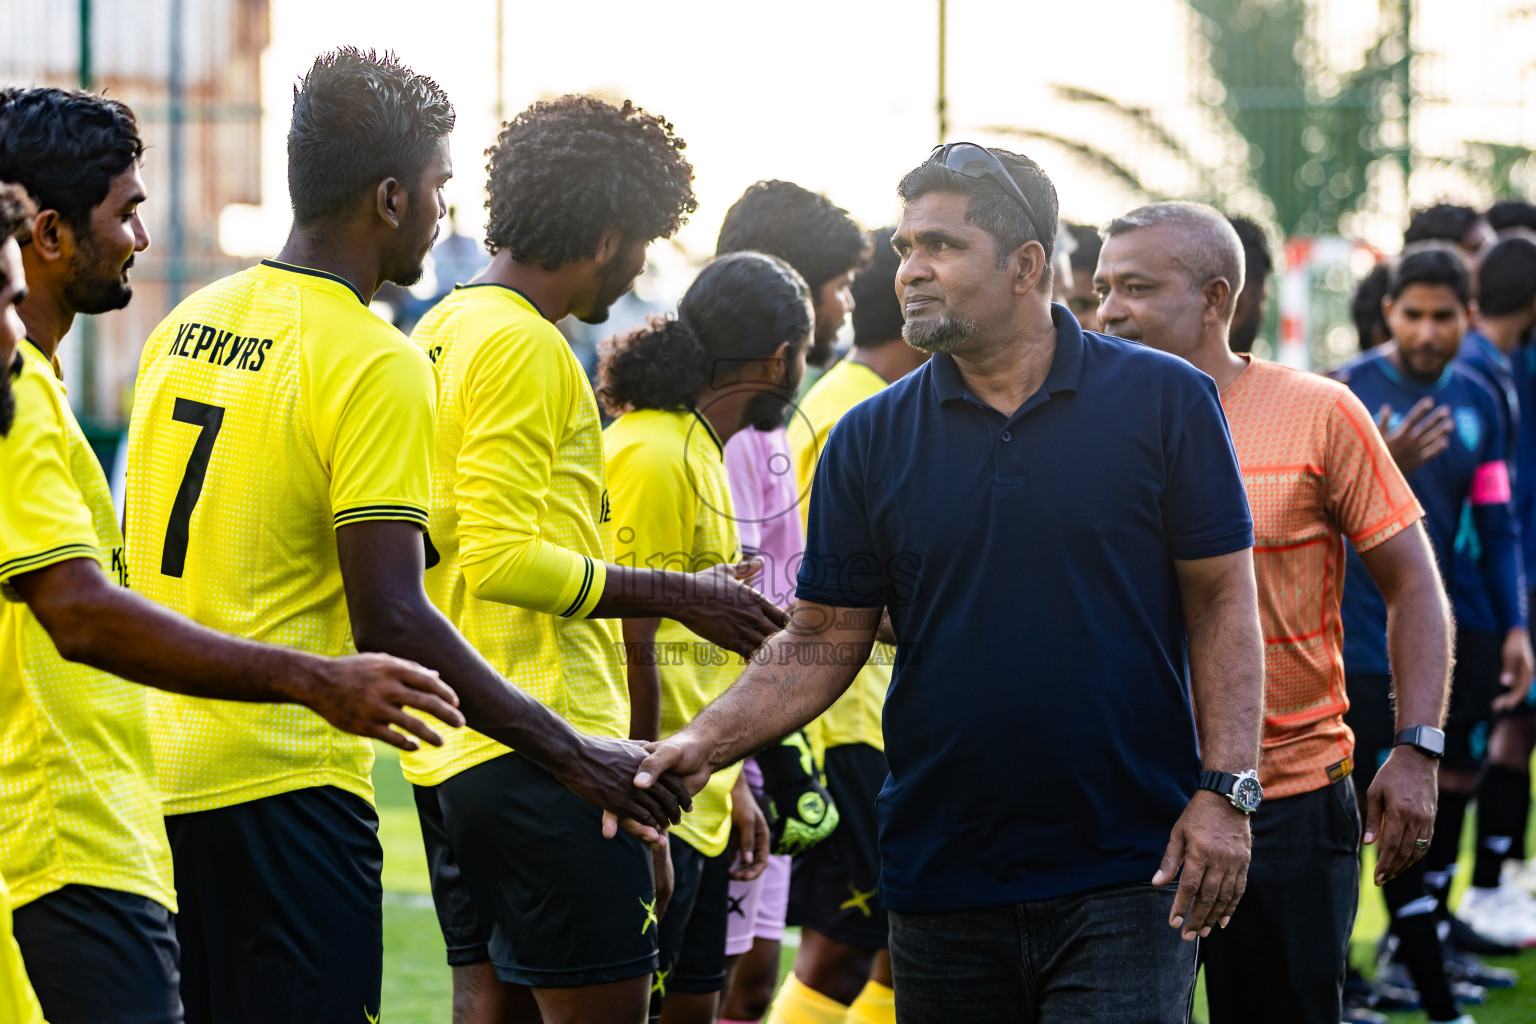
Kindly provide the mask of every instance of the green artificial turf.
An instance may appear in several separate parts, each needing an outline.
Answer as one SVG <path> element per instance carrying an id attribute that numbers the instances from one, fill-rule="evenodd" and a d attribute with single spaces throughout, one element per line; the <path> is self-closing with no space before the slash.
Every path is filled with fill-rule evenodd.
<path id="1" fill-rule="evenodd" d="M 442 1024 L 450 1017 L 451 987 L 442 938 L 430 903 L 426 864 L 410 789 L 400 774 L 398 758 L 392 748 L 381 747 L 374 775 L 384 856 L 385 907 L 384 912 L 384 976 L 381 1020 L 393 1024 Z M 1492 993 L 1489 1004 L 1469 1010 L 1479 1024 L 1533 1024 L 1536 1020 L 1536 953 L 1535 949 L 1496 964 L 1518 968 L 1527 980 L 1515 989 Z M 1355 962 L 1363 968 L 1371 963 L 1375 941 L 1385 925 L 1385 911 L 1379 893 L 1369 881 L 1371 864 L 1368 854 L 1354 946 Z M 1391 1015 L 1392 1024 L 1418 1024 L 1426 1019 L 1421 1013 Z M 1471 869 L 1470 852 L 1465 850 L 1457 887 L 1464 886 Z M 783 968 L 787 973 L 794 955 L 792 934 L 784 949 Z M 1204 1019 L 1203 989 L 1196 999 L 1196 1022 Z"/>

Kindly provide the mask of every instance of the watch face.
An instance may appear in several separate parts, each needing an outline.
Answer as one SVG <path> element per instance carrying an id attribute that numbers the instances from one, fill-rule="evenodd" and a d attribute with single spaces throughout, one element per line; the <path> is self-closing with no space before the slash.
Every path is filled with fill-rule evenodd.
<path id="1" fill-rule="evenodd" d="M 1257 809 L 1262 799 L 1262 788 L 1258 780 L 1253 778 L 1240 778 L 1235 787 L 1232 795 L 1240 808 L 1251 813 Z"/>

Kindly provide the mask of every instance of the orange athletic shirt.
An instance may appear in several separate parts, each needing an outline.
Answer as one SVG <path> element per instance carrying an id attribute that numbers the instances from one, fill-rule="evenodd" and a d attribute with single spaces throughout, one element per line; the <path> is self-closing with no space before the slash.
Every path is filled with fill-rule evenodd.
<path id="1" fill-rule="evenodd" d="M 1387 540 L 1422 517 L 1423 512 L 1363 404 L 1345 387 L 1330 379 L 1254 359 L 1249 366 L 1221 395 L 1253 516 L 1256 540 L 1254 559 L 1265 651 L 1265 716 L 1261 778 L 1267 798 L 1292 796 L 1318 789 L 1349 773 L 1355 738 L 1342 719 L 1348 707 L 1342 654 L 1343 632 L 1340 605 L 1345 569 L 1345 538 L 1363 552 Z"/>

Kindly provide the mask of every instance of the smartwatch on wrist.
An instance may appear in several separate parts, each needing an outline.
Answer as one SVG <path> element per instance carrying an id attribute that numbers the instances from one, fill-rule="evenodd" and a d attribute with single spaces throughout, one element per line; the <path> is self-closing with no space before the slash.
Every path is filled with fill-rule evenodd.
<path id="1" fill-rule="evenodd" d="M 1256 771 L 1248 770 L 1235 774 L 1212 770 L 1207 770 L 1201 773 L 1199 788 L 1225 796 L 1238 811 L 1250 815 L 1257 810 L 1263 799 L 1263 791 Z"/>
<path id="2" fill-rule="evenodd" d="M 1394 746 L 1403 745 L 1410 745 L 1427 757 L 1438 760 L 1443 756 L 1445 748 L 1445 735 L 1443 731 L 1435 727 L 1421 725 L 1401 730 L 1394 736 Z"/>

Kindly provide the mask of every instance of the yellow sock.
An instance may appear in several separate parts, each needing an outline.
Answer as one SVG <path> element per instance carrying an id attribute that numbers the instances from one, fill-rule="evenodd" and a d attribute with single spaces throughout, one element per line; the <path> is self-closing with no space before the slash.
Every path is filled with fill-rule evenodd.
<path id="1" fill-rule="evenodd" d="M 846 1020 L 848 1024 L 897 1024 L 894 1006 L 894 993 L 891 988 L 871 980 L 866 985 L 854 1002 L 848 1009 Z"/>
<path id="2" fill-rule="evenodd" d="M 844 1024 L 849 1011 L 848 1007 L 808 987 L 792 973 L 787 976 L 766 1019 L 765 1024 Z"/>

